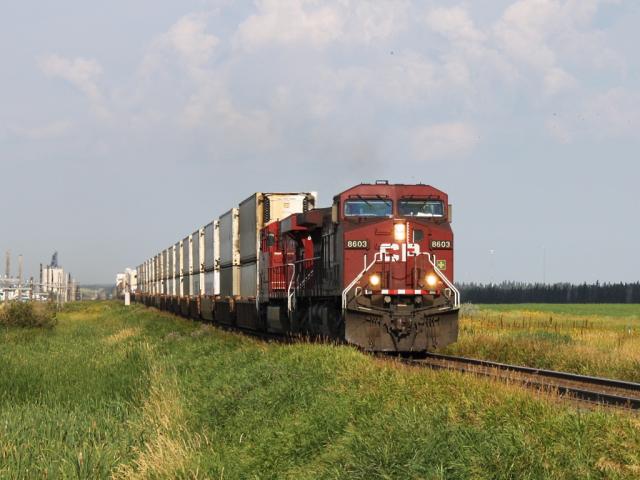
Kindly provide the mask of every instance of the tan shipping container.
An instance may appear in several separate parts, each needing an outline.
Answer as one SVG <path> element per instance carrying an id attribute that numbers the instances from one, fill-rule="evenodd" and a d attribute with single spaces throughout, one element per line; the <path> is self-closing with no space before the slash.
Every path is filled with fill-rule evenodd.
<path id="1" fill-rule="evenodd" d="M 290 193 L 268 193 L 256 192 L 239 204 L 239 237 L 240 263 L 252 262 L 257 260 L 257 254 L 259 250 L 260 234 L 261 229 L 272 222 L 283 219 L 294 213 L 300 213 L 315 208 L 315 194 L 306 192 Z"/>

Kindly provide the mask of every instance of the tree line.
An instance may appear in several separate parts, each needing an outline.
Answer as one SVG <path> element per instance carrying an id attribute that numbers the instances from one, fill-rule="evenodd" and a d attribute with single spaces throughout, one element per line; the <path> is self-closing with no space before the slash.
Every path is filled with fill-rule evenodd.
<path id="1" fill-rule="evenodd" d="M 503 282 L 499 284 L 463 283 L 456 286 L 460 290 L 462 302 L 481 303 L 640 303 L 640 282 L 632 283 L 605 283 L 581 284 L 559 283 L 552 284 L 509 282 Z"/>

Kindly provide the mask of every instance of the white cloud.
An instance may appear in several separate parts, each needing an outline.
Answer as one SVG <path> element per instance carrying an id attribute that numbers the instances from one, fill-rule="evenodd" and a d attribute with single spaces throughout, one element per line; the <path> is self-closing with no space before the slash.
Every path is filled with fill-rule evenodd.
<path id="1" fill-rule="evenodd" d="M 411 5 L 408 0 L 378 0 L 372 1 L 350 0 L 343 0 L 338 2 L 341 17 L 346 19 L 342 36 L 342 40 L 358 44 L 369 44 L 390 38 L 402 31 L 407 29 L 409 25 L 409 9 Z"/>
<path id="2" fill-rule="evenodd" d="M 257 0 L 257 12 L 241 23 L 236 34 L 235 45 L 247 51 L 254 51 L 267 45 L 303 45 L 321 49 L 334 42 L 338 41 L 356 44 L 366 44 L 390 37 L 407 26 L 409 2 L 405 0 L 377 0 L 373 2 L 364 2 L 355 0 L 322 1 L 316 0 Z"/>
<path id="3" fill-rule="evenodd" d="M 549 44 L 549 37 L 558 30 L 559 25 L 564 25 L 566 35 L 570 34 L 570 22 L 563 21 L 563 10 L 560 2 L 548 0 L 519 0 L 506 9 L 502 17 L 495 27 L 495 32 L 500 50 L 506 53 L 513 61 L 531 67 L 542 79 L 543 85 L 547 93 L 553 94 L 571 86 L 573 82 L 572 76 L 559 65 L 557 55 L 553 48 Z"/>
<path id="4" fill-rule="evenodd" d="M 428 11 L 426 18 L 427 25 L 434 31 L 448 38 L 453 41 L 457 41 L 477 43 L 484 42 L 486 35 L 476 28 L 473 21 L 470 16 L 469 12 L 463 7 L 458 6 L 450 8 L 436 8 Z"/>
<path id="5" fill-rule="evenodd" d="M 623 69 L 622 62 L 604 43 L 601 33 L 591 26 L 600 5 L 616 0 L 519 0 L 510 4 L 495 22 L 478 25 L 473 20 L 469 8 L 462 6 L 429 9 L 424 20 L 429 29 L 447 39 L 449 43 L 449 51 L 444 57 L 448 63 L 453 62 L 457 72 L 472 71 L 481 71 L 489 67 L 491 76 L 500 81 L 507 81 L 519 87 L 530 85 L 532 81 L 539 83 L 542 93 L 550 96 L 573 90 L 580 85 L 573 70 L 583 67 Z"/>
<path id="6" fill-rule="evenodd" d="M 616 0 L 518 0 L 508 7 L 493 28 L 498 48 L 506 54 L 516 64 L 528 66 L 541 77 L 546 93 L 552 95 L 576 88 L 579 82 L 569 70 L 581 67 L 623 69 L 622 60 L 604 43 L 602 33 L 593 27 L 592 23 L 600 7 L 608 3 L 616 3 Z"/>
<path id="7" fill-rule="evenodd" d="M 302 0 L 262 0 L 257 3 L 258 12 L 248 18 L 239 26 L 236 37 L 237 44 L 247 50 L 253 50 L 269 43 L 284 44 L 290 44 L 300 42 L 307 42 L 317 47 L 322 47 L 340 36 L 343 26 L 343 20 L 336 9 L 331 6 L 322 6 L 315 2 L 306 2 Z"/>
<path id="8" fill-rule="evenodd" d="M 206 14 L 192 14 L 182 18 L 170 28 L 165 37 L 172 47 L 183 56 L 188 63 L 194 65 L 204 65 L 210 58 L 214 49 L 219 42 L 218 38 L 212 34 L 206 33 L 207 19 Z"/>
<path id="9" fill-rule="evenodd" d="M 617 113 L 606 102 L 622 103 L 612 95 L 596 101 L 597 93 L 581 84 L 586 70 L 601 67 L 608 54 L 604 40 L 591 25 L 601 0 L 515 0 L 493 17 L 473 15 L 475 6 L 468 4 L 425 9 L 405 1 L 383 0 L 372 2 L 348 0 L 256 0 L 252 11 L 237 21 L 236 31 L 223 36 L 213 29 L 224 20 L 213 13 L 191 13 L 176 19 L 175 23 L 152 39 L 132 83 L 103 95 L 99 86 L 103 70 L 95 59 L 68 59 L 53 54 L 40 62 L 46 74 L 67 80 L 91 99 L 95 109 L 113 112 L 123 124 L 147 133 L 159 127 L 187 135 L 201 135 L 211 145 L 234 145 L 249 152 L 302 143 L 300 137 L 342 130 L 346 136 L 356 129 L 361 138 L 371 139 L 387 119 L 393 119 L 398 130 L 411 131 L 411 125 L 426 124 L 413 132 L 410 143 L 421 158 L 467 155 L 478 143 L 475 125 L 487 120 L 499 128 L 500 121 L 509 121 L 521 111 L 538 119 L 554 139 L 567 143 L 585 131 L 567 116 L 561 121 L 551 117 L 552 109 L 574 103 L 594 117 L 611 118 Z M 609 119 L 611 132 L 636 121 L 628 108 L 618 122 Z M 469 123 L 428 124 L 444 114 L 469 119 Z M 587 45 L 597 62 L 575 55 L 577 44 Z M 261 56 L 262 47 L 281 50 L 294 46 L 282 55 Z M 291 132 L 306 132 L 293 139 Z M 397 141 L 390 136 L 379 143 Z"/>
<path id="10" fill-rule="evenodd" d="M 239 108 L 231 92 L 229 73 L 231 69 L 229 62 L 216 62 L 216 52 L 221 40 L 209 31 L 211 15 L 206 13 L 193 13 L 182 17 L 152 41 L 138 70 L 138 82 L 160 91 L 173 90 L 170 103 L 158 104 L 156 95 L 140 87 L 135 98 L 137 110 L 151 112 L 156 122 L 168 122 L 179 131 L 204 134 L 211 144 L 231 149 L 257 150 L 267 148 L 273 143 L 275 136 L 271 127 L 269 115 L 263 109 L 249 107 Z M 163 107 L 167 109 L 178 109 L 162 114 L 157 110 Z M 136 119 L 148 118 L 144 113 L 136 113 Z M 159 80 L 165 84 L 158 86 Z"/>
<path id="11" fill-rule="evenodd" d="M 450 123 L 444 123 L 419 127 L 412 132 L 412 147 L 415 158 L 422 160 L 444 159 L 454 157 L 462 157 L 470 153 L 476 146 L 479 140 L 477 132 L 473 125 L 462 122 L 454 122 Z"/>
<path id="12" fill-rule="evenodd" d="M 40 59 L 39 64 L 42 71 L 48 76 L 61 78 L 69 82 L 84 93 L 88 98 L 95 112 L 100 116 L 106 118 L 110 116 L 102 93 L 96 81 L 102 73 L 102 66 L 94 59 L 87 59 L 79 57 L 72 60 L 55 54 L 52 54 Z"/>

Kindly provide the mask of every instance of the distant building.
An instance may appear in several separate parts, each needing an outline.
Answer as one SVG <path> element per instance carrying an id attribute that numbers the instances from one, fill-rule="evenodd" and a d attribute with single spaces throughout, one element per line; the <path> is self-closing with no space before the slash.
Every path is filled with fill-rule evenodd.
<path id="1" fill-rule="evenodd" d="M 65 274 L 64 270 L 58 263 L 58 255 L 56 251 L 52 257 L 51 263 L 46 266 L 40 265 L 40 293 L 46 295 L 49 299 L 54 299 L 62 303 L 78 300 L 79 290 L 77 282 L 72 278 L 70 274 Z"/>
<path id="2" fill-rule="evenodd" d="M 137 289 L 137 271 L 134 269 L 126 268 L 124 272 L 116 274 L 116 295 L 120 297 L 127 291 L 131 292 L 135 292 Z"/>

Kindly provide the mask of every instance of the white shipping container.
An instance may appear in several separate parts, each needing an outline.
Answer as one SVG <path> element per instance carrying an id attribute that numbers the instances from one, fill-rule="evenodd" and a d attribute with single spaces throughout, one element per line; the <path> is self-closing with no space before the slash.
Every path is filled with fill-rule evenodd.
<path id="1" fill-rule="evenodd" d="M 250 297 L 257 297 L 258 287 L 257 262 L 253 262 L 251 263 L 243 263 L 240 268 L 240 296 L 245 298 Z"/>
<path id="2" fill-rule="evenodd" d="M 200 279 L 200 274 L 195 274 L 191 276 L 191 295 L 200 295 L 200 290 L 201 286 Z"/>
<path id="3" fill-rule="evenodd" d="M 237 208 L 233 208 L 219 217 L 219 223 L 220 267 L 226 267 L 232 265 L 237 265 L 240 263 L 239 240 L 239 212 Z"/>
<path id="4" fill-rule="evenodd" d="M 198 258 L 199 268 L 199 272 L 202 273 L 204 272 L 204 266 L 205 246 L 204 231 L 204 227 L 202 227 L 199 231 L 199 253 Z"/>
<path id="5" fill-rule="evenodd" d="M 212 222 L 204 227 L 204 270 L 208 272 L 214 269 L 215 265 L 214 250 L 214 236 L 215 222 Z"/>
<path id="6" fill-rule="evenodd" d="M 191 235 L 183 239 L 181 243 L 181 272 L 183 276 L 190 275 L 191 271 Z"/>
<path id="7" fill-rule="evenodd" d="M 220 295 L 224 297 L 235 296 L 239 295 L 240 285 L 239 286 L 240 278 L 240 266 L 228 266 L 220 268 Z"/>
<path id="8" fill-rule="evenodd" d="M 173 257 L 174 253 L 173 246 L 172 246 L 167 249 L 167 295 L 173 295 L 173 281 L 174 275 L 173 270 L 174 262 Z"/>
<path id="9" fill-rule="evenodd" d="M 191 276 L 189 275 L 184 275 L 181 279 L 181 289 L 182 291 L 181 296 L 185 297 L 191 295 Z"/>
<path id="10" fill-rule="evenodd" d="M 192 255 L 192 273 L 199 273 L 201 269 L 201 260 L 200 256 L 201 252 L 201 230 L 198 230 L 191 235 Z"/>
<path id="11" fill-rule="evenodd" d="M 173 295 L 180 295 L 179 280 L 181 274 L 180 259 L 180 242 L 177 242 L 173 247 L 173 268 L 174 288 Z"/>
<path id="12" fill-rule="evenodd" d="M 204 277 L 204 294 L 207 295 L 214 295 L 214 275 L 217 273 L 213 271 L 208 271 L 210 272 L 205 272 Z"/>

